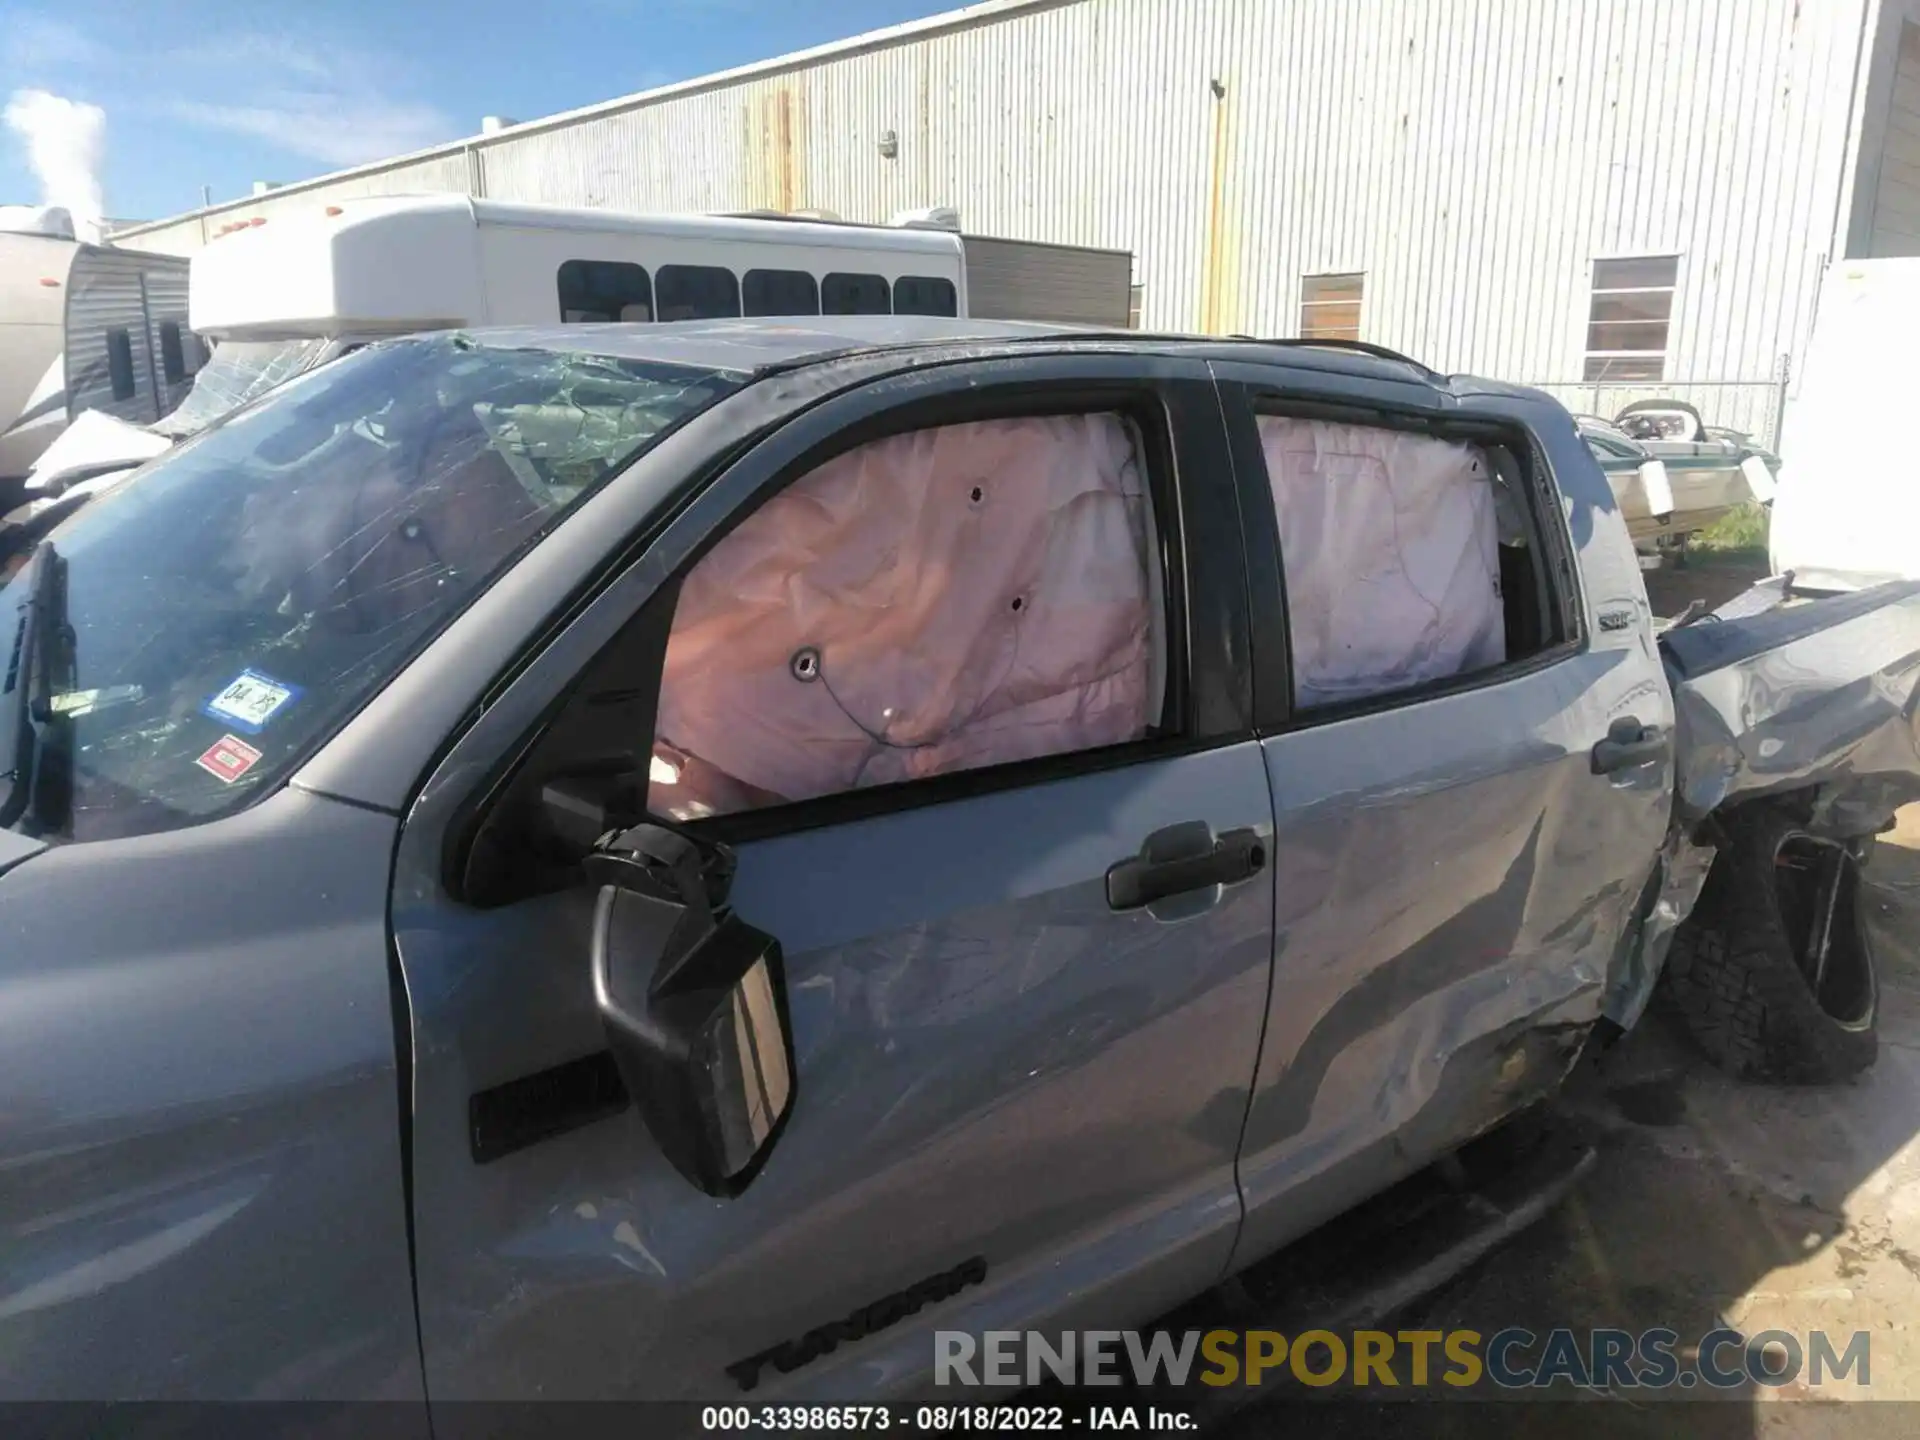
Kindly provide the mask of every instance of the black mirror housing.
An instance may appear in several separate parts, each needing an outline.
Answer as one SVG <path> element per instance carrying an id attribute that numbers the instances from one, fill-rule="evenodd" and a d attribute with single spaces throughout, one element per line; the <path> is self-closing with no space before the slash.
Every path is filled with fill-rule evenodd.
<path id="1" fill-rule="evenodd" d="M 663 1154 L 686 1179 L 707 1194 L 728 1198 L 743 1191 L 763 1166 L 791 1110 L 796 1078 L 781 950 L 777 939 L 747 924 L 723 904 L 732 855 L 660 826 L 644 825 L 603 840 L 587 863 L 588 875 L 601 884 L 595 915 L 592 963 L 596 1001 L 625 1087 Z"/>

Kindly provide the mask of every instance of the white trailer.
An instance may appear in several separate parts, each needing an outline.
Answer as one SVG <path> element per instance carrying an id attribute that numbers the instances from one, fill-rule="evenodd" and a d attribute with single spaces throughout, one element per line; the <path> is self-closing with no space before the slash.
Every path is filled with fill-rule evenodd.
<path id="1" fill-rule="evenodd" d="M 180 258 L 77 242 L 62 211 L 10 212 L 8 223 L 35 227 L 0 231 L 0 497 L 18 486 L 44 451 L 82 411 L 97 410 L 132 424 L 159 421 L 184 397 L 202 352 L 188 329 L 188 263 Z"/>
<path id="2" fill-rule="evenodd" d="M 1808 350 L 1785 412 L 1781 445 L 1782 467 L 1770 522 L 1771 565 L 1776 574 L 1793 572 L 1797 588 L 1807 592 L 1848 591 L 1890 579 L 1920 579 L 1920 467 L 1903 439 L 1905 408 L 1915 397 L 1916 327 L 1920 327 L 1920 256 L 1833 261 L 1824 277 Z"/>
<path id="3" fill-rule="evenodd" d="M 881 226 L 792 217 L 628 214 L 436 195 L 342 201 L 294 216 L 254 220 L 222 235 L 192 257 L 190 328 L 216 344 L 215 353 L 176 412 L 143 435 L 92 427 L 44 456 L 28 487 L 49 492 L 140 463 L 152 455 L 152 431 L 183 438 L 302 370 L 372 340 L 421 330 L 488 325 L 673 321 L 722 317 L 878 313 L 981 316 L 1121 326 L 1128 320 L 1132 260 L 1128 253 L 972 237 L 922 222 Z"/>

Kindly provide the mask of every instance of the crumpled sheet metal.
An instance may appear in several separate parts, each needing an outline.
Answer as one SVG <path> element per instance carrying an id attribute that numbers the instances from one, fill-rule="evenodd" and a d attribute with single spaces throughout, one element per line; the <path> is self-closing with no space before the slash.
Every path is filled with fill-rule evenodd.
<path id="1" fill-rule="evenodd" d="M 1131 427 L 1117 414 L 1030 417 L 951 425 L 876 440 L 828 461 L 764 504 L 701 559 L 684 581 L 665 657 L 649 805 L 654 814 L 690 819 L 1143 737 L 1158 708 L 1151 508 Z"/>
<path id="2" fill-rule="evenodd" d="M 1611 967 L 1602 1009 L 1603 1016 L 1624 1030 L 1632 1028 L 1642 1016 L 1662 971 L 1676 931 L 1691 914 L 1700 896 L 1717 852 L 1714 846 L 1696 841 L 1681 827 L 1670 828 L 1652 882 L 1657 888 L 1653 904 L 1636 927 L 1630 927 L 1623 940 L 1621 961 Z"/>
<path id="3" fill-rule="evenodd" d="M 1675 694 L 1677 819 L 1689 830 L 1721 806 L 1771 795 L 1816 788 L 1814 823 L 1836 834 L 1872 833 L 1883 827 L 1899 806 L 1920 797 L 1920 587 L 1886 586 L 1883 596 L 1849 596 L 1775 608 L 1749 617 L 1710 622 L 1714 654 L 1703 670 L 1678 631 L 1662 639 Z"/>
<path id="4" fill-rule="evenodd" d="M 1505 659 L 1505 616 L 1499 589 L 1500 518 L 1491 463 L 1478 447 L 1419 434 L 1315 420 L 1262 415 L 1258 421 L 1286 566 L 1296 705 L 1307 708 L 1363 698 L 1490 667 Z"/>

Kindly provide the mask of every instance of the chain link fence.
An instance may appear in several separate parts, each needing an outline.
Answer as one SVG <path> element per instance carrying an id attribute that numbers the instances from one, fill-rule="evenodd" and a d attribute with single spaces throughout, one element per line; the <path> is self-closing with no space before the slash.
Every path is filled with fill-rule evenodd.
<path id="1" fill-rule="evenodd" d="M 1788 379 L 1787 363 L 1784 356 L 1774 376 L 1763 380 L 1733 381 L 1537 381 L 1525 382 L 1554 396 L 1572 412 L 1610 419 L 1631 402 L 1648 399 L 1670 399 L 1685 402 L 1698 411 L 1706 425 L 1741 431 L 1777 454 Z"/>

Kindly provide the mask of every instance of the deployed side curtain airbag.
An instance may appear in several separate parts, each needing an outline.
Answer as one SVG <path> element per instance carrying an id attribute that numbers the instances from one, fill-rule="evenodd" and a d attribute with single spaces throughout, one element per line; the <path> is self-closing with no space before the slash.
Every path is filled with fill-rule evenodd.
<path id="1" fill-rule="evenodd" d="M 1499 527 L 1491 466 L 1479 448 L 1418 434 L 1322 421 L 1262 416 L 1259 428 L 1277 516 L 1286 582 L 1296 702 L 1303 709 L 1357 700 L 1496 665 L 1505 658 L 1505 615 L 1499 587 Z"/>
<path id="2" fill-rule="evenodd" d="M 684 583 L 666 653 L 649 798 L 654 813 L 684 819 L 1142 738 L 1158 710 L 1152 653 L 1151 508 L 1131 427 L 1120 416 L 1100 414 L 970 422 L 886 438 L 834 458 L 792 484 L 745 520 L 694 567 Z"/>

